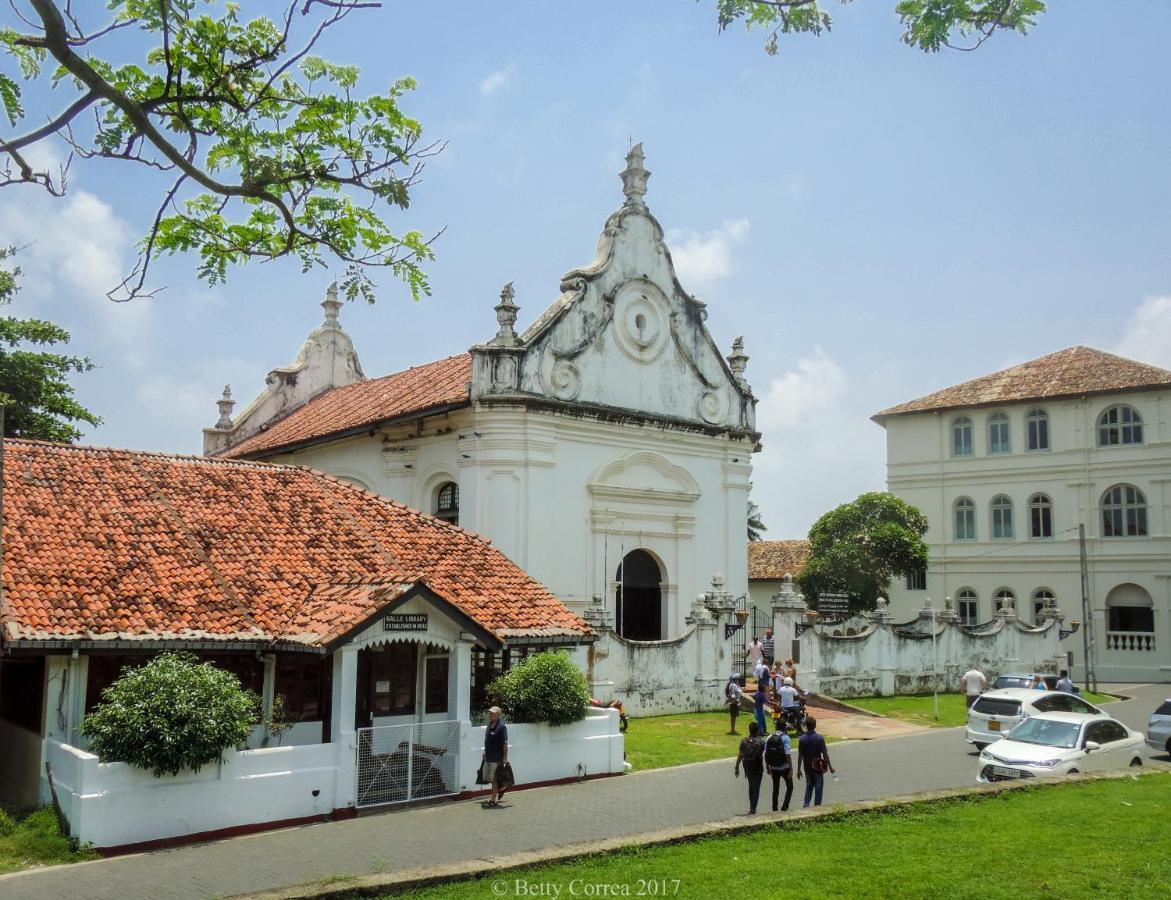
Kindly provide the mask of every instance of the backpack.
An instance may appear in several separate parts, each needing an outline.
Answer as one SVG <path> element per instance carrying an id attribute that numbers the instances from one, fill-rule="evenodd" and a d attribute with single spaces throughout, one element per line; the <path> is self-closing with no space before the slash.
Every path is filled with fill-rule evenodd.
<path id="1" fill-rule="evenodd" d="M 787 770 L 791 765 L 789 756 L 784 749 L 783 736 L 778 732 L 770 736 L 766 742 L 764 751 L 765 759 L 771 770 L 782 771 Z"/>
<path id="2" fill-rule="evenodd" d="M 764 749 L 761 743 L 758 739 L 746 738 L 742 746 L 742 760 L 744 768 L 746 772 L 751 771 L 755 772 L 763 770 L 763 759 Z"/>

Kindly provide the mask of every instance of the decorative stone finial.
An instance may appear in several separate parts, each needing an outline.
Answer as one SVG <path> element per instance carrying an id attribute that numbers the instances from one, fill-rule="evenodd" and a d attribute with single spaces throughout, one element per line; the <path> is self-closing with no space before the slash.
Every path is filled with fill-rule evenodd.
<path id="1" fill-rule="evenodd" d="M 500 302 L 494 307 L 499 327 L 498 333 L 491 343 L 498 346 L 510 346 L 517 344 L 517 337 L 514 326 L 518 316 L 519 307 L 514 301 L 515 293 L 512 282 L 508 282 L 503 288 L 500 295 Z"/>
<path id="2" fill-rule="evenodd" d="M 324 326 L 329 327 L 338 327 L 338 315 L 342 304 L 338 297 L 338 287 L 336 281 L 331 283 L 327 289 L 326 299 L 321 304 L 325 312 Z"/>
<path id="3" fill-rule="evenodd" d="M 224 386 L 221 399 L 216 402 L 219 410 L 219 418 L 215 427 L 218 429 L 232 429 L 232 424 L 231 415 L 234 408 L 235 402 L 232 398 L 230 384 Z"/>
<path id="4" fill-rule="evenodd" d="M 747 364 L 750 358 L 744 351 L 743 337 L 739 336 L 734 339 L 731 353 L 727 358 L 730 367 L 736 379 L 742 381 Z"/>
<path id="5" fill-rule="evenodd" d="M 644 198 L 647 191 L 647 182 L 651 174 L 645 167 L 644 163 L 645 159 L 641 142 L 632 146 L 626 157 L 626 167 L 620 175 L 623 183 L 623 191 L 626 198 L 625 205 L 632 208 L 646 209 Z"/>
<path id="6" fill-rule="evenodd" d="M 722 573 L 717 572 L 713 574 L 711 581 L 713 590 L 718 591 L 723 590 L 725 583 Z"/>

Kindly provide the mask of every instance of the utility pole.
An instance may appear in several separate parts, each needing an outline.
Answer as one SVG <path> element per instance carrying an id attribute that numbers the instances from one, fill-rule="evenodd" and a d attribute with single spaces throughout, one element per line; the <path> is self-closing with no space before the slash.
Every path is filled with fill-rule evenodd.
<path id="1" fill-rule="evenodd" d="M 1084 523 L 1079 523 L 1079 541 L 1081 592 L 1083 620 L 1083 628 L 1084 678 L 1087 689 L 1097 692 L 1097 685 L 1094 658 L 1096 654 L 1096 647 L 1092 611 L 1090 607 L 1087 543 Z"/>

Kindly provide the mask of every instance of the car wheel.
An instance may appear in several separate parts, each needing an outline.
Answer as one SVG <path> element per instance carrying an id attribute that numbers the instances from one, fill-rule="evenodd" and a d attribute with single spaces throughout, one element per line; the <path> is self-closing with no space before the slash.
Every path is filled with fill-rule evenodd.
<path id="1" fill-rule="evenodd" d="M 1078 774 L 1079 774 L 1079 770 L 1075 768 L 1068 770 L 1067 774 L 1071 775 Z"/>
<path id="2" fill-rule="evenodd" d="M 982 751 L 989 745 L 985 743 L 974 742 L 973 745 L 978 752 Z"/>
<path id="3" fill-rule="evenodd" d="M 1169 756 L 1171 756 L 1171 739 L 1168 739 L 1168 741 L 1165 749 Z"/>
<path id="4" fill-rule="evenodd" d="M 1136 757 L 1131 760 L 1130 765 L 1132 767 L 1141 767 L 1143 764 L 1142 758 Z"/>

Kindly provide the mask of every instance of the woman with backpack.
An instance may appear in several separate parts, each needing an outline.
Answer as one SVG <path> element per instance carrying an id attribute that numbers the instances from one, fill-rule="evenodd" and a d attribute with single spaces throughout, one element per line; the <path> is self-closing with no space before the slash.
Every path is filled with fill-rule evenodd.
<path id="1" fill-rule="evenodd" d="M 775 726 L 776 730 L 769 737 L 765 744 L 765 764 L 772 778 L 772 811 L 778 811 L 778 799 L 780 782 L 783 778 L 786 785 L 785 797 L 779 811 L 788 811 L 794 787 L 792 776 L 791 753 L 791 742 L 782 722 L 779 718 Z"/>
<path id="2" fill-rule="evenodd" d="M 743 764 L 745 776 L 748 782 L 748 791 L 750 808 L 749 813 L 755 815 L 764 769 L 764 746 L 760 738 L 760 726 L 754 721 L 749 724 L 749 735 L 741 741 L 734 769 L 735 776 L 739 777 L 741 764 Z"/>

